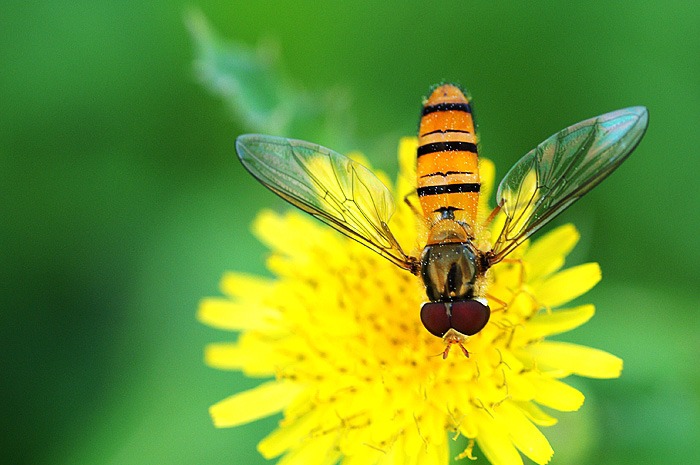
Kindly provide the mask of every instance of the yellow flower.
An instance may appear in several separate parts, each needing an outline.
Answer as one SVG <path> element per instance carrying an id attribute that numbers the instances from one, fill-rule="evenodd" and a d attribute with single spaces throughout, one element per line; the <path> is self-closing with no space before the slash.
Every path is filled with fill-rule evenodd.
<path id="1" fill-rule="evenodd" d="M 274 377 L 251 390 L 236 394 L 213 405 L 210 412 L 216 427 L 232 427 L 280 412 L 284 413 L 278 428 L 260 442 L 257 449 L 266 459 L 281 456 L 280 465 L 362 464 L 446 464 L 449 460 L 449 439 L 461 434 L 470 439 L 469 447 L 458 458 L 472 457 L 474 442 L 493 465 L 522 464 L 521 453 L 540 465 L 550 461 L 553 451 L 538 426 L 553 425 L 557 420 L 541 410 L 539 405 L 562 411 L 578 410 L 585 397 L 560 379 L 572 374 L 600 378 L 619 377 L 623 361 L 607 352 L 572 344 L 545 340 L 548 336 L 568 331 L 586 322 L 594 313 L 593 305 L 559 308 L 590 289 L 601 279 L 598 264 L 590 263 L 560 271 L 567 255 L 579 238 L 573 225 L 563 225 L 531 244 L 525 243 L 509 256 L 520 260 L 496 264 L 490 272 L 488 292 L 493 313 L 487 327 L 466 341 L 469 359 L 457 351 L 443 361 L 444 341 L 428 333 L 420 323 L 419 310 L 426 298 L 420 280 L 375 253 L 299 212 L 280 215 L 268 211 L 260 213 L 254 225 L 255 234 L 272 250 L 267 266 L 277 278 L 268 279 L 231 272 L 222 278 L 224 298 L 204 298 L 199 309 L 199 320 L 214 327 L 241 332 L 236 342 L 209 345 L 206 350 L 206 363 L 219 369 L 240 370 L 249 377 Z M 390 227 L 402 244 L 419 254 L 424 231 L 414 213 L 400 201 Z M 398 200 L 414 188 L 416 139 L 403 139 L 399 151 L 401 171 L 393 192 Z M 481 160 L 482 198 L 487 199 L 493 186 L 494 166 L 489 160 Z M 489 214 L 486 199 L 480 207 L 483 215 Z M 479 241 L 487 242 L 490 233 L 486 230 Z M 491 229 L 499 228 L 498 216 Z M 495 299 L 508 303 L 505 309 Z"/>

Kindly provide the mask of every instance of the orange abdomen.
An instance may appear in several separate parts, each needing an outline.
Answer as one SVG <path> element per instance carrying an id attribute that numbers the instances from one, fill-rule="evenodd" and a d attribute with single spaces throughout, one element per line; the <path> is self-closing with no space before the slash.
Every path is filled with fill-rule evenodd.
<path id="1" fill-rule="evenodd" d="M 433 224 L 441 218 L 453 216 L 458 221 L 468 224 L 472 231 L 476 217 L 480 186 L 478 167 L 477 142 L 470 104 L 460 89 L 452 85 L 443 85 L 435 89 L 423 106 L 419 132 L 419 145 L 417 153 L 417 189 L 424 216 Z"/>

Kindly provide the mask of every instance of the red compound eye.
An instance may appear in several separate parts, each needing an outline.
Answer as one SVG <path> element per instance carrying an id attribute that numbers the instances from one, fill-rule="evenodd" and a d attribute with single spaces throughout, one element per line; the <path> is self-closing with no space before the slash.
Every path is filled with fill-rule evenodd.
<path id="1" fill-rule="evenodd" d="M 465 335 L 472 335 L 478 333 L 488 322 L 490 315 L 490 311 L 489 307 L 476 300 L 469 300 L 465 301 L 453 302 L 451 306 L 451 327 Z"/>
<path id="2" fill-rule="evenodd" d="M 445 303 L 441 302 L 431 302 L 423 305 L 420 312 L 421 320 L 427 330 L 432 334 L 438 337 L 441 337 L 451 328 L 450 321 Z"/>

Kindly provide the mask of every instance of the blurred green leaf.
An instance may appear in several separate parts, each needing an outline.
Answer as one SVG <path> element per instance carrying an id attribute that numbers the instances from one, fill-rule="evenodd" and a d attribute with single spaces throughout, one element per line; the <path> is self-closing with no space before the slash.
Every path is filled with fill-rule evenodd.
<path id="1" fill-rule="evenodd" d="M 273 41 L 263 42 L 256 49 L 231 41 L 223 41 L 209 24 L 203 14 L 193 10 L 187 17 L 187 24 L 196 47 L 195 67 L 201 80 L 211 92 L 220 96 L 237 117 L 253 132 L 305 139 L 332 146 L 337 150 L 345 151 L 352 149 L 353 127 L 348 93 L 338 88 L 323 92 L 308 92 L 288 79 L 280 69 L 279 48 Z"/>

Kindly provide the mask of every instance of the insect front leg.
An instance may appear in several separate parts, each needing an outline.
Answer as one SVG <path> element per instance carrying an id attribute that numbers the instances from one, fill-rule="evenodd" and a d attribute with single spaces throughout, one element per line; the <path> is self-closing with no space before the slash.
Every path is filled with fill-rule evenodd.
<path id="1" fill-rule="evenodd" d="M 505 310 L 508 306 L 508 303 L 502 300 L 497 298 L 491 294 L 488 293 L 484 296 L 490 301 L 494 301 L 500 306 L 496 308 L 491 310 L 491 313 L 493 313 Z"/>
<path id="2" fill-rule="evenodd" d="M 423 214 L 422 213 L 414 204 L 409 197 L 417 194 L 417 190 L 415 188 L 413 191 L 408 194 L 407 193 L 404 197 L 404 202 L 405 202 L 417 217 L 423 218 Z"/>
<path id="3" fill-rule="evenodd" d="M 488 228 L 490 224 L 498 213 L 499 213 L 501 209 L 501 205 L 499 205 L 495 208 L 494 208 L 488 217 L 483 223 L 482 226 L 484 229 Z"/>

